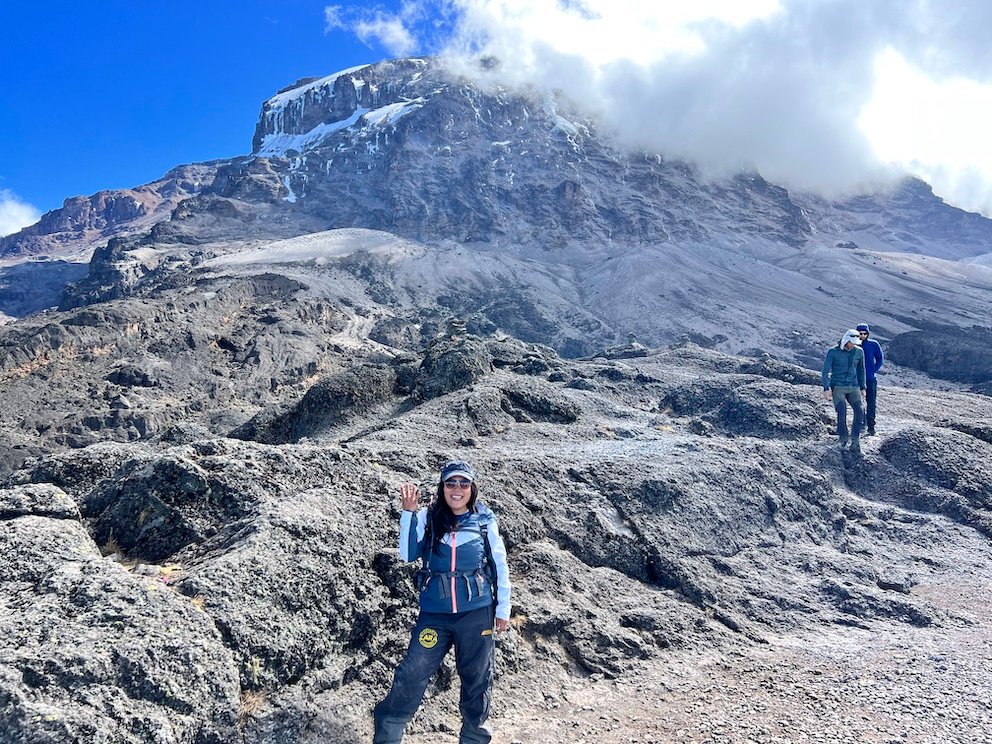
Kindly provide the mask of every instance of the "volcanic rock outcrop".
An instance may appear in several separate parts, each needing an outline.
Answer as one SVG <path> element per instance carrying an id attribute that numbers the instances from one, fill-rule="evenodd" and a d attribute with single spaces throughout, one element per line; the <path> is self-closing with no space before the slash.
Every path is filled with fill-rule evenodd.
<path id="1" fill-rule="evenodd" d="M 106 732 L 110 741 L 144 741 L 145 731 L 167 719 L 178 740 L 212 741 L 236 724 L 245 741 L 317 741 L 332 730 L 339 741 L 359 741 L 368 729 L 367 709 L 353 703 L 381 695 L 413 614 L 412 574 L 399 563 L 394 549 L 398 483 L 412 479 L 429 492 L 438 463 L 457 454 L 477 463 L 484 497 L 499 514 L 512 560 L 515 630 L 500 646 L 499 672 L 518 690 L 535 690 L 549 665 L 578 674 L 617 675 L 680 647 L 730 648 L 759 642 L 768 633 L 882 621 L 924 626 L 947 621 L 941 610 L 913 594 L 913 584 L 949 567 L 930 546 L 968 529 L 987 534 L 991 522 L 988 443 L 961 429 L 992 414 L 988 398 L 958 394 L 953 406 L 938 393 L 921 402 L 912 390 L 886 390 L 881 436 L 867 443 L 863 459 L 836 451 L 816 383 L 803 369 L 732 357 L 690 343 L 629 360 L 567 361 L 540 347 L 467 335 L 441 341 L 444 356 L 499 360 L 466 385 L 424 357 L 412 376 L 408 357 L 367 369 L 380 384 L 372 408 L 338 372 L 315 382 L 295 407 L 282 408 L 279 445 L 216 437 L 176 444 L 170 435 L 136 444 L 100 444 L 32 459 L 9 479 L 0 520 L 5 549 L 5 622 L 35 628 L 43 616 L 58 644 L 31 645 L 22 631 L 9 632 L 3 688 L 5 736 L 25 736 L 45 714 L 67 741 L 84 741 L 88 731 Z M 80 568 L 109 592 L 85 595 L 93 618 L 118 617 L 109 665 L 97 669 L 103 641 L 87 641 L 77 664 L 89 694 L 78 698 L 57 660 L 72 647 L 80 618 L 78 589 L 52 589 L 51 575 L 76 575 Z M 151 709 L 141 725 L 100 700 L 127 685 L 142 685 L 127 694 Z M 188 680 L 185 665 L 208 663 L 225 676 Z M 72 527 L 59 542 L 43 536 L 57 520 Z M 428 385 L 433 379 L 445 392 L 424 398 L 412 380 Z M 122 616 L 113 603 L 126 595 L 137 610 Z M 119 629 L 146 626 L 142 640 L 128 640 Z M 84 548 L 49 551 L 69 537 Z M 440 692 L 453 685 L 449 667 L 437 682 Z M 418 725 L 429 726 L 445 711 L 436 707 Z M 138 653 L 150 655 L 139 669 L 125 659 Z M 160 634 L 180 633 L 182 651 Z M 48 599 L 41 606 L 25 600 L 40 593 Z"/>

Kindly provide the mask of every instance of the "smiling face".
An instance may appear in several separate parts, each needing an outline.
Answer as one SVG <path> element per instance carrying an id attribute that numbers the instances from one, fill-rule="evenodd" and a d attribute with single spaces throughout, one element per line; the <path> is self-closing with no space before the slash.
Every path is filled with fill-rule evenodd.
<path id="1" fill-rule="evenodd" d="M 471 482 L 462 476 L 458 475 L 445 480 L 443 484 L 444 499 L 451 511 L 456 515 L 468 513 L 471 496 Z"/>

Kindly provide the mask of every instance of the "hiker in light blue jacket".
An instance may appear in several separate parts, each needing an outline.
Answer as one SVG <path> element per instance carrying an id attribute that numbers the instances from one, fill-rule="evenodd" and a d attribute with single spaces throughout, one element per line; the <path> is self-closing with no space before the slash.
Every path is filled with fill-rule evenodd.
<path id="1" fill-rule="evenodd" d="M 453 645 L 461 685 L 460 710 L 463 721 L 458 744 L 489 744 L 493 734 L 487 723 L 493 683 L 494 630 L 501 632 L 508 629 L 510 612 L 510 584 L 506 550 L 493 512 L 479 501 L 474 469 L 464 461 L 451 461 L 443 467 L 435 500 L 429 508 L 418 509 L 419 489 L 411 483 L 401 485 L 400 556 L 407 561 L 422 561 L 417 577 L 420 611 L 405 658 L 397 668 L 389 694 L 374 710 L 375 732 L 373 744 L 400 744 L 405 727 L 421 703 L 427 684 Z"/>
<path id="2" fill-rule="evenodd" d="M 823 397 L 828 400 L 832 399 L 837 415 L 837 430 L 841 450 L 848 445 L 848 430 L 846 418 L 848 403 L 852 407 L 854 414 L 853 426 L 850 437 L 850 449 L 856 453 L 860 453 L 860 436 L 863 419 L 863 409 L 862 402 L 866 389 L 865 363 L 858 330 L 847 330 L 838 345 L 827 351 L 822 370 Z"/>

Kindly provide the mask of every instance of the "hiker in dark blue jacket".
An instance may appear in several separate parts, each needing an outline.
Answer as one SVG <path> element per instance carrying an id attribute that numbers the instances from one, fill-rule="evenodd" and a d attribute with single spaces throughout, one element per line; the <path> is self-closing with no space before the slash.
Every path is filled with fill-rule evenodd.
<path id="1" fill-rule="evenodd" d="M 867 429 L 867 435 L 875 435 L 877 388 L 877 373 L 884 363 L 883 353 L 880 344 L 876 341 L 869 338 L 870 328 L 868 324 L 862 323 L 856 326 L 861 342 L 861 346 L 864 356 L 866 383 L 866 409 L 865 414 Z"/>
<path id="2" fill-rule="evenodd" d="M 850 441 L 850 449 L 856 453 L 860 452 L 860 433 L 862 428 L 863 414 L 862 399 L 865 394 L 866 385 L 864 355 L 860 347 L 860 339 L 857 330 L 847 330 L 838 345 L 833 347 L 827 352 L 822 369 L 823 398 L 828 400 L 832 399 L 837 415 L 837 430 L 841 449 L 846 448 L 848 441 L 848 429 L 846 420 L 847 404 L 851 405 L 854 415 Z"/>
<path id="3" fill-rule="evenodd" d="M 479 499 L 474 469 L 464 461 L 451 461 L 443 467 L 435 500 L 429 508 L 418 509 L 419 489 L 411 483 L 401 485 L 400 556 L 407 561 L 422 561 L 417 577 L 420 611 L 405 658 L 397 668 L 389 694 L 374 710 L 375 731 L 373 744 L 400 744 L 406 725 L 419 707 L 430 677 L 435 673 L 449 649 L 454 645 L 456 665 L 461 684 L 460 709 L 463 721 L 458 744 L 488 744 L 493 734 L 487 723 L 493 682 L 494 630 L 501 632 L 508 628 L 510 605 L 510 583 L 505 547 L 494 515 Z"/>

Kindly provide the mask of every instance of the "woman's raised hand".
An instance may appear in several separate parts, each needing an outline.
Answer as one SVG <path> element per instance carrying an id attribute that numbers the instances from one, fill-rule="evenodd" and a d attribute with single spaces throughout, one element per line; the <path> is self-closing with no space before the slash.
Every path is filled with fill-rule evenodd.
<path id="1" fill-rule="evenodd" d="M 400 486 L 401 502 L 403 510 L 413 512 L 417 512 L 420 495 L 419 489 L 415 484 L 409 483 L 405 483 Z"/>

